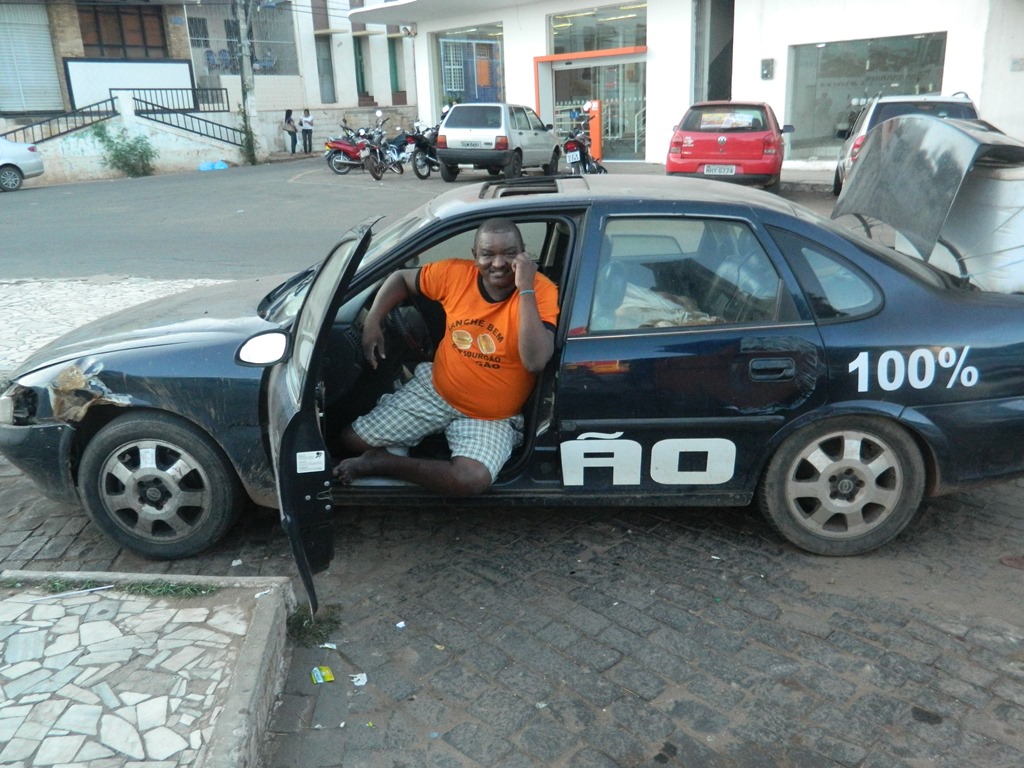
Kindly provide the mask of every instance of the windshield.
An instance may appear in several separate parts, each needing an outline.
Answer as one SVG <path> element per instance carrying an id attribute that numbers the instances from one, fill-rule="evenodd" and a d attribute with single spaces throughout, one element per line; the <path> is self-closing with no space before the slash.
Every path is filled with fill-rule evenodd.
<path id="1" fill-rule="evenodd" d="M 291 323 L 301 307 L 318 265 L 313 265 L 285 280 L 264 297 L 258 308 L 258 316 L 280 325 L 287 325 Z M 360 271 L 367 269 L 381 259 L 408 235 L 428 225 L 435 219 L 424 205 L 384 228 L 379 234 L 375 233 L 368 251 L 360 263 Z"/>

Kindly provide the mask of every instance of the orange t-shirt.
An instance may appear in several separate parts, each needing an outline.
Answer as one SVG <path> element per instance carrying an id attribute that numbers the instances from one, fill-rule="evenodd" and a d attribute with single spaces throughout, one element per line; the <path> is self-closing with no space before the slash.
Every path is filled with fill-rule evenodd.
<path id="1" fill-rule="evenodd" d="M 519 295 L 517 291 L 501 302 L 486 297 L 475 261 L 463 259 L 451 259 L 426 265 L 419 271 L 418 286 L 422 295 L 441 302 L 446 314 L 445 336 L 439 343 L 433 366 L 433 382 L 438 393 L 453 407 L 470 417 L 488 420 L 504 419 L 518 414 L 532 389 L 536 377 L 524 368 L 519 353 Z M 557 287 L 547 278 L 537 273 L 534 286 L 536 302 L 541 320 L 554 329 L 558 316 Z"/>

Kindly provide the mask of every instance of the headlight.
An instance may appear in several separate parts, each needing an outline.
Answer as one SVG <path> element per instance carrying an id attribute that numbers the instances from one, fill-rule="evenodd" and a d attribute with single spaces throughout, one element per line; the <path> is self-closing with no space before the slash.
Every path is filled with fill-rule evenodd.
<path id="1" fill-rule="evenodd" d="M 21 426 L 29 423 L 35 418 L 37 402 L 37 396 L 35 391 L 18 384 L 12 384 L 0 397 L 0 424 Z"/>

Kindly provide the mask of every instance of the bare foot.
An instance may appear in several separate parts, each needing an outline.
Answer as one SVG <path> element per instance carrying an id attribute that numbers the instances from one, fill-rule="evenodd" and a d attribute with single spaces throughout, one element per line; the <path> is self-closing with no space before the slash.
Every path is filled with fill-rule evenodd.
<path id="1" fill-rule="evenodd" d="M 371 448 L 359 456 L 345 459 L 338 463 L 333 470 L 333 476 L 339 480 L 345 485 L 350 485 L 354 479 L 381 474 L 381 470 L 386 466 L 387 461 L 392 455 L 384 448 Z"/>

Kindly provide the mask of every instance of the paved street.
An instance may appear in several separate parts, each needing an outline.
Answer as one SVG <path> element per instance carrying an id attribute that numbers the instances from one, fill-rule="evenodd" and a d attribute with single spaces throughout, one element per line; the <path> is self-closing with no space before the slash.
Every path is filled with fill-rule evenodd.
<path id="1" fill-rule="evenodd" d="M 966 492 L 930 503 L 903 537 L 874 554 L 841 560 L 809 556 L 785 544 L 753 510 L 531 509 L 353 509 L 340 514 L 334 532 L 337 559 L 317 583 L 331 647 L 297 645 L 265 748 L 265 768 L 381 766 L 591 768 L 778 766 L 872 768 L 1024 766 L 1024 481 Z M 386 177 L 383 188 L 358 175 L 327 178 L 298 162 L 218 178 L 226 198 L 236 180 L 260 191 L 260 223 L 230 221 L 204 264 L 199 231 L 181 241 L 192 266 L 174 271 L 174 249 L 145 234 L 166 257 L 132 261 L 132 245 L 115 237 L 105 242 L 113 267 L 105 268 L 103 250 L 89 245 L 82 266 L 46 244 L 46 236 L 21 230 L 37 206 L 95 185 L 29 189 L 3 198 L 5 222 L 16 222 L 12 260 L 19 271 L 0 278 L 0 303 L 21 313 L 0 339 L 0 374 L 54 329 L 110 307 L 256 268 L 237 263 L 244 253 L 265 253 L 282 214 L 277 196 L 292 198 L 289 242 L 297 242 L 294 269 L 320 257 L 351 215 L 443 191 L 440 180 Z M 105 540 L 80 509 L 43 499 L 11 465 L 0 460 L 0 569 L 222 576 L 295 576 L 289 550 L 272 511 L 254 511 L 225 542 L 199 557 L 168 563 L 147 562 Z M 148 207 L 173 220 L 177 206 L 198 210 L 187 190 L 205 188 L 198 175 L 145 180 Z M 90 222 L 82 212 L 82 226 L 130 231 L 123 214 Z M 316 686 L 309 671 L 320 664 L 332 668 L 336 681 Z M 830 209 L 832 197 L 794 187 L 790 191 Z"/>

